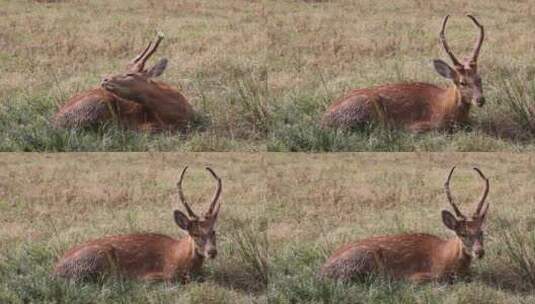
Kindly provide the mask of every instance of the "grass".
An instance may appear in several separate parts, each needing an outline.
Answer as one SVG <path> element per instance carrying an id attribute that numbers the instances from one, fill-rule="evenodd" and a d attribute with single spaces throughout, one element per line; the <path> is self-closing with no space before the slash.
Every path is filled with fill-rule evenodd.
<path id="1" fill-rule="evenodd" d="M 266 214 L 270 218 L 269 243 L 271 256 L 268 298 L 270 303 L 535 303 L 533 273 L 535 242 L 533 208 L 534 193 L 529 181 L 533 180 L 534 158 L 529 155 L 491 153 L 449 154 L 371 154 L 367 153 L 345 154 L 271 154 L 266 161 L 271 169 L 267 177 L 268 201 Z M 457 165 L 458 169 L 452 179 L 452 193 L 460 203 L 461 211 L 471 212 L 483 186 L 476 174 L 470 168 L 478 165 L 490 179 L 489 210 L 486 228 L 485 243 L 486 254 L 484 258 L 473 262 L 471 280 L 459 281 L 450 285 L 436 283 L 416 285 L 373 277 L 364 282 L 342 283 L 318 280 L 317 274 L 320 267 L 334 250 L 343 244 L 370 236 L 408 232 L 427 232 L 446 238 L 452 235 L 442 223 L 439 211 L 449 207 L 442 187 L 447 174 L 452 165 Z"/>
<path id="2" fill-rule="evenodd" d="M 535 177 L 535 159 L 530 154 L 488 153 L 407 154 L 397 153 L 322 154 L 246 153 L 76 153 L 71 154 L 4 154 L 0 161 L 0 221 L 0 303 L 15 303 L 272 303 L 535 303 L 535 240 L 534 193 L 531 184 Z M 183 234 L 172 221 L 172 209 L 176 208 L 175 185 L 179 169 L 185 165 L 192 167 L 184 181 L 185 194 L 199 213 L 206 207 L 215 185 L 211 177 L 200 168 L 209 164 L 223 179 L 222 210 L 217 224 L 219 256 L 203 264 L 203 273 L 187 285 L 158 283 L 151 284 L 106 278 L 98 282 L 75 284 L 51 278 L 50 272 L 57 257 L 75 244 L 105 235 L 142 231 L 159 232 L 178 237 Z M 449 208 L 442 188 L 446 174 L 453 165 L 459 166 L 450 186 L 464 213 L 469 213 L 481 191 L 482 183 L 470 168 L 478 165 L 490 179 L 489 210 L 485 231 L 485 257 L 471 264 L 472 278 L 449 285 L 436 283 L 417 285 L 371 277 L 368 281 L 343 284 L 316 278 L 319 268 L 336 248 L 348 242 L 374 235 L 408 232 L 427 232 L 446 238 L 452 235 L 441 222 L 440 209 Z"/>
<path id="3" fill-rule="evenodd" d="M 261 150 L 266 146 L 258 140 L 266 131 L 266 101 L 265 34 L 261 31 L 265 22 L 261 4 L 238 0 L 219 3 L 208 1 L 119 1 L 113 2 L 55 1 L 51 3 L 37 3 L 33 1 L 2 1 L 3 16 L 2 26 L 9 29 L 0 36 L 0 65 L 5 76 L 0 82 L 0 132 L 2 136 L 0 151 L 158 151 L 179 150 L 194 151 Z M 189 135 L 166 134 L 150 135 L 124 131 L 112 124 L 93 129 L 69 130 L 55 130 L 50 123 L 50 119 L 60 105 L 75 93 L 98 86 L 100 76 L 121 71 L 126 63 L 153 38 L 157 30 L 164 32 L 166 37 L 156 57 L 168 57 L 170 64 L 162 79 L 183 91 L 202 117 L 200 125 Z M 101 14 L 104 7 L 107 14 Z"/>
<path id="4" fill-rule="evenodd" d="M 511 226 L 507 221 L 502 221 L 500 237 L 504 240 L 503 255 L 500 261 L 503 267 L 505 265 L 513 268 L 513 272 L 514 276 L 508 279 L 515 282 L 507 282 L 510 284 L 521 282 L 523 283 L 516 286 L 521 289 L 530 290 L 535 286 L 535 234 L 531 226 L 526 227 L 522 225 L 515 225 Z M 531 220 L 528 225 L 533 223 Z"/>
<path id="5" fill-rule="evenodd" d="M 90 154 L 76 153 L 63 155 L 25 154 L 6 154 L 1 158 L 0 213 L 0 303 L 265 303 L 267 284 L 267 220 L 263 215 L 265 188 L 262 182 L 263 174 L 258 173 L 259 156 L 251 154 Z M 177 207 L 175 185 L 180 168 L 186 165 L 192 166 L 184 181 L 184 190 L 195 211 L 204 212 L 215 189 L 214 179 L 201 167 L 211 165 L 223 181 L 222 208 L 216 228 L 218 235 L 218 257 L 204 262 L 202 275 L 195 277 L 191 284 L 142 283 L 124 279 L 105 278 L 101 281 L 76 284 L 52 278 L 50 273 L 56 259 L 69 248 L 85 240 L 105 235 L 142 231 L 159 232 L 176 237 L 184 235 L 172 220 L 172 210 Z"/>
<path id="6" fill-rule="evenodd" d="M 229 0 L 217 2 L 185 0 L 141 1 L 22 1 L 1 0 L 0 26 L 5 29 L 0 36 L 0 65 L 3 77 L 0 81 L 0 151 L 433 151 L 526 151 L 534 148 L 534 47 L 529 29 L 534 27 L 535 4 L 529 1 L 457 1 L 441 4 L 404 0 L 393 4 L 389 1 L 270 1 Z M 466 12 L 474 12 L 486 27 L 487 37 L 482 49 L 480 66 L 487 103 L 484 108 L 472 110 L 472 127 L 453 134 L 435 133 L 416 135 L 376 128 L 344 132 L 319 129 L 318 121 L 327 106 L 350 89 L 383 83 L 415 80 L 445 84 L 431 68 L 431 59 L 445 57 L 437 42 L 440 19 L 448 13 L 453 15 L 448 30 L 450 45 L 460 57 L 471 48 L 477 31 L 467 18 L 460 18 Z M 93 129 L 55 130 L 49 121 L 54 112 L 73 94 L 96 86 L 101 76 L 120 71 L 126 62 L 153 37 L 157 29 L 167 35 L 156 57 L 168 57 L 171 64 L 161 79 L 181 89 L 202 117 L 199 124 L 187 135 L 168 134 L 150 135 L 125 131 L 112 124 Z"/>

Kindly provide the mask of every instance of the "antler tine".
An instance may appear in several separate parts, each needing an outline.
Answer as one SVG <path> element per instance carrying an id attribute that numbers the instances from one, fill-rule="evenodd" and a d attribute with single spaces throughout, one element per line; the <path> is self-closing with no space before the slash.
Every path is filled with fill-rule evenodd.
<path id="1" fill-rule="evenodd" d="M 449 18 L 449 15 L 446 15 L 443 20 L 442 25 L 442 27 L 439 36 L 444 49 L 449 56 L 454 65 L 458 66 L 462 66 L 462 65 L 458 60 L 450 49 L 447 43 L 445 35 L 445 29 L 447 22 Z"/>
<path id="2" fill-rule="evenodd" d="M 480 213 L 484 203 L 487 197 L 490 187 L 488 178 L 486 178 L 479 168 L 475 167 L 473 168 L 485 182 L 485 188 L 482 195 L 480 199 L 476 210 L 474 214 L 474 216 L 480 217 L 482 214 Z M 487 207 L 486 210 L 488 207 L 487 205 Z"/>
<path id="3" fill-rule="evenodd" d="M 206 167 L 206 170 L 210 172 L 212 176 L 216 179 L 217 183 L 217 188 L 215 193 L 213 197 L 208 211 L 207 214 L 212 215 L 217 215 L 219 208 L 220 204 L 218 204 L 218 208 L 214 214 L 214 208 L 218 200 L 222 190 L 222 181 L 210 167 Z"/>
<path id="4" fill-rule="evenodd" d="M 146 62 L 154 53 L 156 51 L 164 37 L 163 33 L 159 32 L 158 31 L 156 41 L 154 44 L 150 44 L 148 50 L 146 54 L 144 54 L 140 59 L 142 60 L 139 62 L 140 70 L 142 70 L 143 69 Z"/>
<path id="5" fill-rule="evenodd" d="M 480 219 L 483 221 L 485 219 L 488 209 L 490 205 L 491 204 L 487 203 L 486 204 L 484 208 L 481 213 Z"/>
<path id="6" fill-rule="evenodd" d="M 152 44 L 152 42 L 149 42 L 149 43 L 145 49 L 133 59 L 130 61 L 129 66 L 134 67 L 135 67 L 137 63 L 147 52 L 151 46 Z"/>
<path id="7" fill-rule="evenodd" d="M 471 56 L 470 62 L 475 64 L 477 61 L 479 55 L 480 49 L 484 39 L 484 28 L 477 20 L 473 15 L 467 13 L 467 17 L 471 19 L 480 30 L 479 38 L 476 42 L 474 49 Z"/>
<path id="8" fill-rule="evenodd" d="M 455 165 L 451 170 L 444 185 L 444 187 L 448 200 L 454 211 L 457 216 L 464 219 L 466 218 L 460 211 L 454 202 L 450 191 L 449 185 L 451 178 L 452 175 L 455 168 Z"/>
<path id="9" fill-rule="evenodd" d="M 195 219 L 198 219 L 198 217 L 192 210 L 186 200 L 184 196 L 182 188 L 182 184 L 183 178 L 188 167 L 186 166 L 182 171 L 180 175 L 179 180 L 177 183 L 178 197 L 184 206 L 189 216 Z"/>

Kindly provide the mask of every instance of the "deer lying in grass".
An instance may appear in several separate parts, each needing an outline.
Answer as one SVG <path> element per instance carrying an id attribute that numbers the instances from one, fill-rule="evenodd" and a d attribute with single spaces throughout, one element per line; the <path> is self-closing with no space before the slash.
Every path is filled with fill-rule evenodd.
<path id="1" fill-rule="evenodd" d="M 159 34 L 155 43 L 150 42 L 148 46 L 127 65 L 126 72 L 102 79 L 101 87 L 84 92 L 73 97 L 62 106 L 53 118 L 52 122 L 56 127 L 65 128 L 70 128 L 91 126 L 115 119 L 125 128 L 142 131 L 153 132 L 168 130 L 182 130 L 186 128 L 193 117 L 193 109 L 184 96 L 175 89 L 162 82 L 155 81 L 154 78 L 160 76 L 167 66 L 167 59 L 163 58 L 150 69 L 145 69 L 145 62 L 154 54 L 163 38 L 163 35 Z"/>
<path id="2" fill-rule="evenodd" d="M 473 215 L 469 218 L 462 214 L 454 202 L 450 193 L 449 184 L 454 168 L 452 168 L 445 184 L 445 192 L 457 218 L 447 210 L 442 210 L 442 220 L 445 226 L 456 233 L 456 237 L 445 240 L 433 235 L 421 233 L 374 237 L 358 241 L 340 248 L 331 256 L 321 268 L 320 273 L 321 277 L 346 281 L 361 278 L 371 273 L 384 274 L 395 279 L 406 279 L 410 281 L 419 282 L 436 280 L 453 279 L 458 276 L 466 276 L 469 272 L 469 267 L 473 257 L 482 258 L 484 254 L 483 239 L 483 225 L 489 205 L 483 206 L 489 192 L 489 181 L 478 168 L 473 168 L 485 182 L 485 188 Z"/>
<path id="3" fill-rule="evenodd" d="M 369 88 L 357 89 L 350 92 L 350 94 L 333 103 L 322 117 L 322 126 L 349 129 L 372 123 L 380 123 L 393 128 L 401 128 L 417 133 L 435 130 L 449 130 L 469 122 L 469 112 L 472 103 L 480 107 L 486 102 L 482 90 L 482 85 L 477 62 L 484 36 L 484 27 L 471 15 L 467 15 L 481 31 L 470 58 L 461 63 L 449 49 L 445 36 L 445 29 L 449 16 L 444 17 L 440 34 L 440 40 L 444 49 L 453 63 L 453 68 L 439 58 L 433 61 L 434 67 L 438 74 L 452 81 L 451 85 L 445 88 L 426 83 L 412 83 L 390 84 Z"/>
<path id="4" fill-rule="evenodd" d="M 77 280 L 94 278 L 107 273 L 113 273 L 135 279 L 172 281 L 178 277 L 184 283 L 188 281 L 191 273 L 199 271 L 206 257 L 215 258 L 217 254 L 216 243 L 216 236 L 214 228 L 219 212 L 221 203 L 217 204 L 222 190 L 222 181 L 211 168 L 206 168 L 217 181 L 217 188 L 207 212 L 201 218 L 193 212 L 184 197 L 182 189 L 182 181 L 187 168 L 183 169 L 177 184 L 178 197 L 184 206 L 189 217 L 178 210 L 174 210 L 174 218 L 177 225 L 189 234 L 185 237 L 178 240 L 165 235 L 150 233 L 145 233 L 111 236 L 90 241 L 70 249 L 55 265 L 54 274 L 60 277 Z"/>

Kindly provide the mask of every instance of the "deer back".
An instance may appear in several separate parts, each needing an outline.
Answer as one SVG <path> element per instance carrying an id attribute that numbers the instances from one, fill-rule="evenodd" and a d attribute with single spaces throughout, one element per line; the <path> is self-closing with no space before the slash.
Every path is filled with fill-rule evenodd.
<path id="1" fill-rule="evenodd" d="M 152 113 L 140 104 L 123 99 L 99 87 L 77 94 L 67 101 L 56 113 L 52 119 L 52 124 L 58 128 L 78 128 L 94 126 L 108 121 L 115 120 L 122 126 L 128 129 L 135 130 L 139 130 L 148 124 L 156 120 Z"/>
<path id="2" fill-rule="evenodd" d="M 444 265 L 440 255 L 437 250 L 445 244 L 445 241 L 435 236 L 427 234 L 405 234 L 399 235 L 374 237 L 358 241 L 340 248 L 329 258 L 322 268 L 321 272 L 328 277 L 336 277 L 344 273 L 345 270 L 351 270 L 350 277 L 354 277 L 365 276 L 372 272 L 386 274 L 394 278 L 405 278 L 416 272 L 428 272 L 433 270 L 439 264 Z"/>

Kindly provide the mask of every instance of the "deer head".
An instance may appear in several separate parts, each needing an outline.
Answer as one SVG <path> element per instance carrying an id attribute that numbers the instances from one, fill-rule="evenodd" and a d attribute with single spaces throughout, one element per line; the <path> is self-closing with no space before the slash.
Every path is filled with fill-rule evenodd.
<path id="1" fill-rule="evenodd" d="M 489 191 L 489 181 L 478 168 L 473 168 L 485 182 L 485 188 L 480 198 L 475 211 L 470 218 L 461 213 L 453 199 L 449 187 L 449 183 L 455 167 L 453 167 L 450 172 L 444 186 L 447 198 L 456 215 L 455 216 L 446 210 L 442 210 L 442 220 L 446 227 L 454 231 L 459 239 L 462 241 L 464 252 L 472 256 L 482 258 L 484 254 L 483 237 L 483 226 L 489 206 L 489 204 L 484 204 Z"/>
<path id="2" fill-rule="evenodd" d="M 441 76 L 451 80 L 458 89 L 461 95 L 461 101 L 468 104 L 472 103 L 480 107 L 484 105 L 485 99 L 483 95 L 481 78 L 477 69 L 477 62 L 481 46 L 484 39 L 484 27 L 478 22 L 476 18 L 471 15 L 467 15 L 475 24 L 479 28 L 480 33 L 470 57 L 466 59 L 461 63 L 455 56 L 448 46 L 445 35 L 445 29 L 449 16 L 448 15 L 443 18 L 442 26 L 439 37 L 444 49 L 449 56 L 454 66 L 450 67 L 447 63 L 440 59 L 435 59 L 433 62 L 435 69 Z"/>
<path id="3" fill-rule="evenodd" d="M 184 230 L 188 232 L 189 236 L 194 240 L 196 253 L 203 257 L 215 258 L 217 254 L 216 241 L 216 236 L 214 228 L 220 208 L 220 203 L 217 204 L 222 188 L 222 183 L 220 179 L 211 168 L 207 167 L 206 168 L 217 181 L 217 188 L 210 204 L 208 211 L 201 218 L 193 212 L 186 200 L 183 193 L 182 186 L 182 181 L 185 173 L 188 167 L 185 167 L 180 175 L 179 181 L 177 182 L 178 198 L 184 206 L 188 215 L 185 214 L 179 210 L 174 210 L 174 218 L 177 225 Z"/>
<path id="4" fill-rule="evenodd" d="M 126 72 L 112 76 L 105 77 L 101 82 L 101 86 L 105 89 L 124 99 L 132 100 L 136 100 L 145 93 L 156 87 L 150 79 L 160 76 L 164 71 L 167 65 L 167 59 L 165 58 L 160 59 L 154 66 L 147 70 L 145 66 L 146 61 L 154 54 L 163 38 L 163 34 L 159 33 L 155 42 L 150 42 L 146 48 L 130 62 L 127 66 Z"/>

